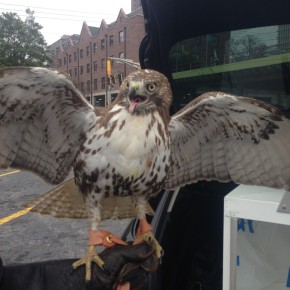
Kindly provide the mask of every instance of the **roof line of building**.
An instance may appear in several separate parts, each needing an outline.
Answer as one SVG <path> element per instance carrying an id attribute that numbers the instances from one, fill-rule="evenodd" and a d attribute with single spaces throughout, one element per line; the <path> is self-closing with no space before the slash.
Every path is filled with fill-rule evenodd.
<path id="1" fill-rule="evenodd" d="M 143 11 L 141 7 L 140 7 L 135 10 L 127 14 L 124 12 L 123 8 L 121 8 L 115 21 L 109 24 L 108 25 L 104 19 L 102 19 L 100 27 L 90 26 L 89 26 L 85 20 L 83 24 L 81 31 L 86 28 L 88 34 L 92 37 L 98 36 L 99 32 L 100 32 L 101 28 L 108 29 L 109 29 L 113 28 L 116 24 L 119 18 L 119 17 L 123 17 L 129 19 L 133 18 L 139 15 L 143 16 Z M 61 41 L 64 40 L 67 45 L 67 41 L 68 43 L 73 46 L 77 46 L 79 41 L 80 34 L 75 34 L 71 35 L 63 35 L 60 39 L 53 43 L 48 46 L 48 47 L 57 46 L 61 46 L 61 50 L 63 50 L 63 44 L 65 44 Z"/>

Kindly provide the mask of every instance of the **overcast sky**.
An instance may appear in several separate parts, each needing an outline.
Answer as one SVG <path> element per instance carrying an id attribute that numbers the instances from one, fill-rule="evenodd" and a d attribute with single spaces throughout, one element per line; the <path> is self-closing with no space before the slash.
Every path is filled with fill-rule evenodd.
<path id="1" fill-rule="evenodd" d="M 25 12 L 26 8 L 29 8 L 35 12 L 35 17 L 36 21 L 43 26 L 42 33 L 48 45 L 51 44 L 57 40 L 63 35 L 80 34 L 83 22 L 86 21 L 89 26 L 94 26 L 99 27 L 103 18 L 108 24 L 116 20 L 120 9 L 123 8 L 126 14 L 131 13 L 131 0 L 92 0 L 94 1 L 87 0 L 73 1 L 51 0 L 10 0 L 5 2 L 0 0 L 0 10 L 1 14 L 4 12 L 10 12 L 17 13 L 21 18 L 25 19 L 26 14 Z"/>

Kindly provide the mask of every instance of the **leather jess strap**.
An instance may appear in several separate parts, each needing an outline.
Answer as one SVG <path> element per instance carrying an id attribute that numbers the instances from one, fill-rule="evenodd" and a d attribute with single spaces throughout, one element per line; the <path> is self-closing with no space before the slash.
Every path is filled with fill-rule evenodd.
<path id="1" fill-rule="evenodd" d="M 102 245 L 106 247 L 111 247 L 117 244 L 122 245 L 129 245 L 124 241 L 122 240 L 118 237 L 114 235 L 110 232 L 105 230 L 89 230 L 89 235 L 88 233 L 89 239 L 89 245 Z"/>

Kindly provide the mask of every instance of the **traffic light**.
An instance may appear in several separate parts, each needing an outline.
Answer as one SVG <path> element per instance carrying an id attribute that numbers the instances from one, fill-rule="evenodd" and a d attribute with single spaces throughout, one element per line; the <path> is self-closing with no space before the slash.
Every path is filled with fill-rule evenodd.
<path id="1" fill-rule="evenodd" d="M 107 76 L 110 76 L 111 74 L 111 61 L 112 60 L 108 59 L 107 58 L 106 65 Z"/>
<path id="2" fill-rule="evenodd" d="M 110 85 L 112 84 L 112 80 L 110 75 L 108 76 L 107 77 L 107 84 Z"/>
<path id="3" fill-rule="evenodd" d="M 119 85 L 121 85 L 123 81 L 123 73 L 121 72 L 120 71 L 117 75 L 119 83 Z"/>

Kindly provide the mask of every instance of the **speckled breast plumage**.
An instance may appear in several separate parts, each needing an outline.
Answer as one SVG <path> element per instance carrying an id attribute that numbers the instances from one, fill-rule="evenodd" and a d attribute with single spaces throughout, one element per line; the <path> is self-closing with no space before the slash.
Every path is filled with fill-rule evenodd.
<path id="1" fill-rule="evenodd" d="M 168 170 L 170 150 L 169 149 L 169 138 L 167 132 L 161 119 L 157 112 L 144 116 L 136 116 L 128 114 L 125 109 L 120 106 L 116 106 L 111 112 L 111 117 L 105 125 L 97 121 L 95 125 L 98 129 L 98 135 L 94 135 L 95 130 L 91 130 L 87 135 L 87 139 L 77 159 L 74 167 L 76 183 L 84 195 L 92 195 L 97 200 L 102 197 L 107 197 L 113 195 L 119 196 L 136 195 L 144 195 L 148 198 L 158 193 L 163 187 L 167 174 Z"/>

